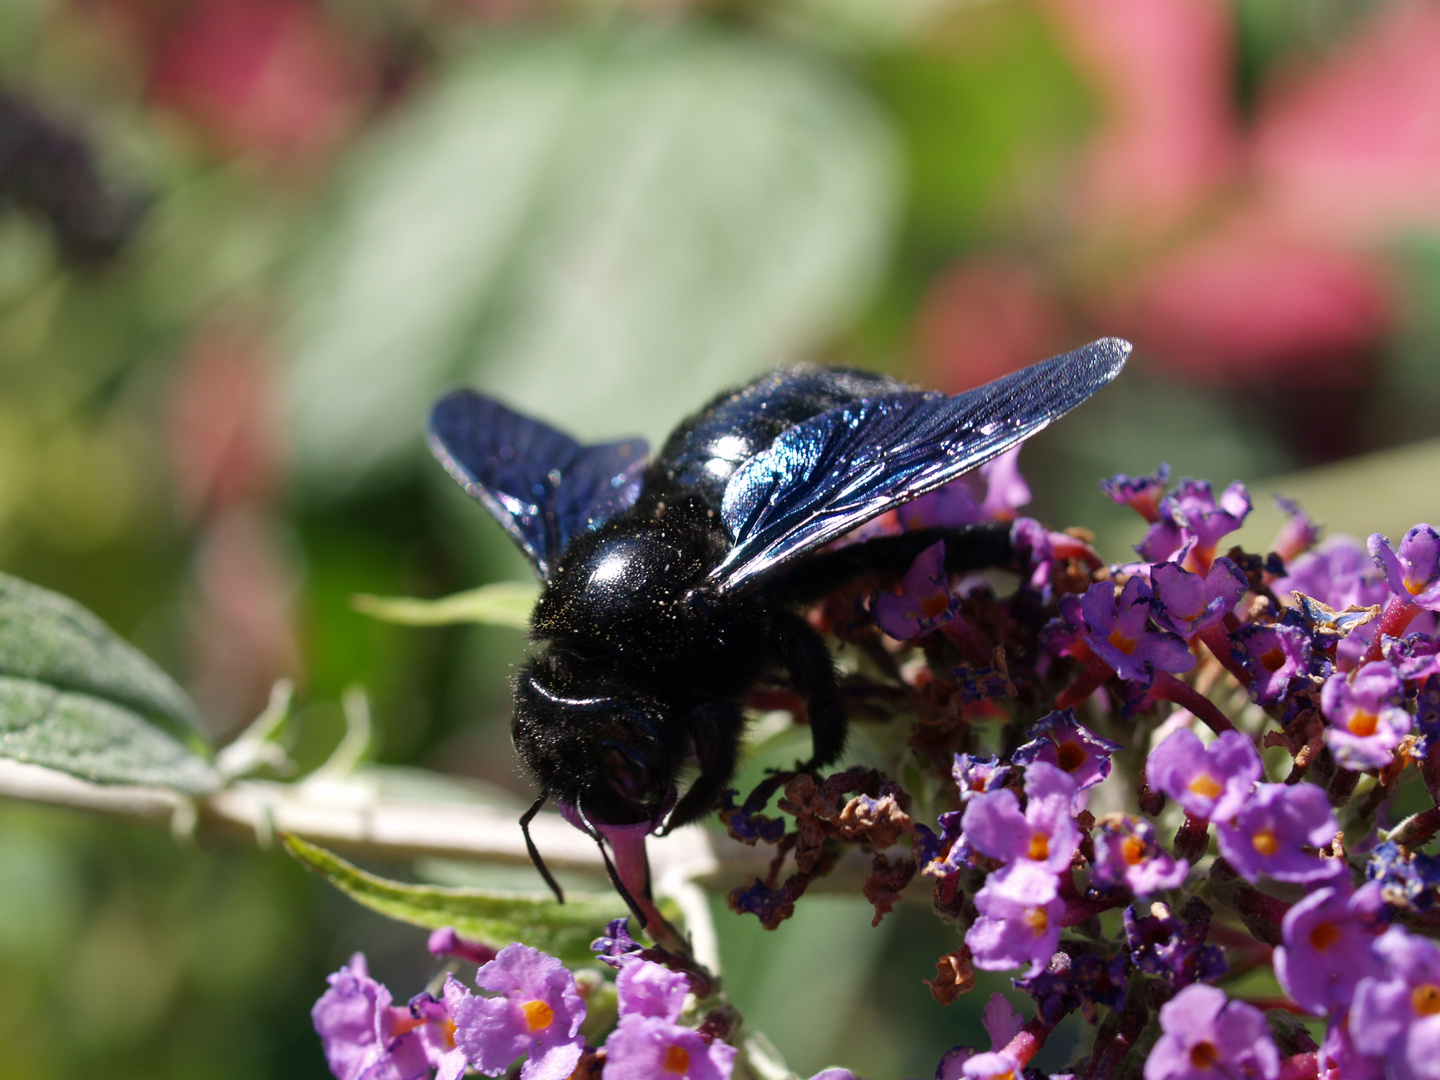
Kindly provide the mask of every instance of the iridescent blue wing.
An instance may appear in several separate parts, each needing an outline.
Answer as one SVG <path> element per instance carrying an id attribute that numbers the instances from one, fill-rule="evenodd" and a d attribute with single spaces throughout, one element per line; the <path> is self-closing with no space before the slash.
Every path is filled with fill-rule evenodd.
<path id="1" fill-rule="evenodd" d="M 723 563 L 710 576 L 718 590 L 731 593 L 751 589 L 784 563 L 806 554 L 888 510 L 944 484 L 1038 432 L 1114 378 L 1132 349 L 1119 339 L 1105 339 L 1022 370 L 971 391 L 953 396 L 917 390 L 861 399 L 818 415 L 784 431 L 768 449 L 749 459 L 726 483 L 721 515 L 735 542 Z"/>
<path id="2" fill-rule="evenodd" d="M 641 438 L 588 447 L 551 428 L 472 391 L 461 389 L 444 396 L 432 409 L 427 437 L 432 452 L 466 491 L 485 505 L 523 550 L 542 578 L 547 577 L 573 536 L 596 527 L 636 502 L 649 448 Z"/>

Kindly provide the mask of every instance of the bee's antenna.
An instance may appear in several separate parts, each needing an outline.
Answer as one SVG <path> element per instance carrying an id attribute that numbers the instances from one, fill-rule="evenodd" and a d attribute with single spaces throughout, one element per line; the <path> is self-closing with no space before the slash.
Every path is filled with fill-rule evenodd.
<path id="1" fill-rule="evenodd" d="M 564 903 L 564 892 L 547 867 L 532 838 L 529 827 L 530 823 L 550 797 L 551 787 L 547 784 L 531 807 L 522 816 L 519 822 L 529 855 L 533 864 L 560 903 Z"/>
<path id="2" fill-rule="evenodd" d="M 607 851 L 603 836 L 590 821 L 577 797 L 575 805 L 577 813 L 587 832 L 597 843 L 609 877 L 615 888 L 637 919 L 642 930 L 647 927 L 649 920 L 625 885 Z"/>

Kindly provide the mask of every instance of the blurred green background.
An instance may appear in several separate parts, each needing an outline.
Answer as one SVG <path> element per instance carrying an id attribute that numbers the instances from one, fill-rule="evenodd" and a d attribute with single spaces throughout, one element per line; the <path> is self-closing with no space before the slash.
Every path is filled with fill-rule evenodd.
<path id="1" fill-rule="evenodd" d="M 1104 529 L 1119 518 L 1093 486 L 1099 476 L 1172 462 L 1177 474 L 1253 481 L 1440 434 L 1440 3 L 1399 0 L 0 0 L 0 568 L 78 598 L 190 689 L 220 743 L 261 710 L 276 677 L 299 684 L 301 765 L 313 768 L 340 735 L 339 693 L 356 682 L 371 692 L 382 763 L 434 767 L 523 792 L 508 749 L 507 675 L 523 637 L 500 629 L 401 630 L 351 612 L 354 592 L 432 596 L 528 573 L 499 530 L 425 456 L 425 407 L 446 386 L 471 383 L 587 438 L 661 434 L 708 396 L 786 358 L 857 364 L 956 391 L 1106 333 L 1131 337 L 1139 348 L 1124 379 L 1025 451 L 1038 517 Z M 402 997 L 432 973 L 421 934 L 368 916 L 275 852 L 182 849 L 169 838 L 64 813 L 4 804 L 0 819 L 0 1077 L 322 1077 L 326 1070 L 307 1015 L 327 973 L 360 947 Z M 803 1075 L 836 1061 L 876 1080 L 928 1074 L 948 1046 L 977 1041 L 982 992 L 944 1010 L 920 982 L 956 938 L 916 906 L 872 929 L 860 898 L 812 898 L 774 937 L 719 911 L 728 985 Z"/>

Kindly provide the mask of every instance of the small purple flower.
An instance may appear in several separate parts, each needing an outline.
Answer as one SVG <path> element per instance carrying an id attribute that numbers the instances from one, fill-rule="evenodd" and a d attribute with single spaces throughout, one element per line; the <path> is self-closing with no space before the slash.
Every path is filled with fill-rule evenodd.
<path id="1" fill-rule="evenodd" d="M 1054 954 L 1046 971 L 1015 981 L 1015 986 L 1030 995 L 1036 1002 L 1038 1016 L 1044 1023 L 1054 1026 L 1068 1013 L 1078 1008 L 1090 1022 L 1095 1022 L 1101 1005 L 1117 1010 L 1123 1005 L 1130 962 L 1128 955 L 1123 951 L 1109 958 L 1087 953 L 1072 958 L 1064 952 Z"/>
<path id="2" fill-rule="evenodd" d="M 1440 948 L 1435 942 L 1410 934 L 1400 927 L 1391 927 L 1375 942 L 1374 951 L 1386 966 L 1383 977 L 1362 978 L 1357 986 L 1350 1016 L 1349 1031 L 1355 1048 L 1362 1054 L 1384 1058 L 1395 1080 L 1433 1080 L 1440 1075 Z"/>
<path id="3" fill-rule="evenodd" d="M 605 1044 L 606 1059 L 602 1073 L 603 1080 L 730 1080 L 736 1049 L 720 1041 L 708 1042 L 697 1031 L 658 1017 L 632 1015 L 623 1017 Z"/>
<path id="4" fill-rule="evenodd" d="M 1287 575 L 1274 582 L 1273 591 L 1282 598 L 1297 592 L 1310 596 L 1337 611 L 1351 607 L 1368 607 L 1385 602 L 1387 591 L 1383 574 L 1377 570 L 1360 544 L 1349 537 L 1332 537 L 1314 551 L 1299 557 L 1289 564 Z"/>
<path id="5" fill-rule="evenodd" d="M 900 507 L 897 514 L 905 530 L 964 526 L 981 522 L 1013 520 L 1019 507 L 1026 505 L 1031 499 L 1031 491 L 1018 470 L 1018 458 L 1021 447 L 1017 445 L 970 473 Z"/>
<path id="6" fill-rule="evenodd" d="M 941 540 L 920 553 L 904 576 L 899 593 L 879 593 L 873 601 L 872 612 L 876 623 L 883 632 L 898 640 L 907 640 L 920 637 L 953 620 L 959 611 L 959 600 L 950 590 L 948 573 L 944 570 L 945 543 Z"/>
<path id="7" fill-rule="evenodd" d="M 1189 873 L 1189 862 L 1172 858 L 1159 844 L 1154 827 L 1148 820 L 1127 815 L 1114 815 L 1101 820 L 1099 834 L 1095 841 L 1094 873 L 1098 881 L 1109 884 L 1123 884 L 1139 897 L 1182 886 Z"/>
<path id="8" fill-rule="evenodd" d="M 1263 775 L 1262 763 L 1249 737 L 1239 732 L 1224 732 L 1206 748 L 1192 731 L 1183 728 L 1176 731 L 1151 753 L 1146 763 L 1146 775 L 1150 787 L 1176 800 L 1189 813 L 1196 817 L 1214 821 L 1227 821 L 1237 813 L 1254 785 Z"/>
<path id="9" fill-rule="evenodd" d="M 1310 596 L 1336 611 L 1352 608 L 1366 608 L 1385 603 L 1389 591 L 1382 573 L 1377 570 L 1359 543 L 1347 537 L 1332 537 L 1317 550 L 1303 555 L 1288 566 L 1288 576 L 1278 579 L 1273 585 L 1273 591 L 1282 598 L 1298 593 Z M 1337 648 L 1337 660 L 1347 664 L 1355 663 L 1369 646 L 1375 632 L 1375 623 L 1366 623 L 1357 627 Z"/>
<path id="10" fill-rule="evenodd" d="M 1081 839 L 1072 813 L 1077 788 L 1074 781 L 1060 769 L 1038 761 L 1026 770 L 1027 806 L 1022 814 L 1014 790 L 1002 789 L 985 794 L 968 803 L 962 820 L 964 833 L 979 852 L 1009 864 L 1026 864 L 1041 867 L 1052 876 L 1068 868 Z"/>
<path id="11" fill-rule="evenodd" d="M 1238 481 L 1231 484 L 1217 502 L 1208 481 L 1185 479 L 1180 481 L 1175 491 L 1166 497 L 1161 506 L 1161 517 L 1166 516 L 1167 508 L 1171 518 L 1196 538 L 1198 549 L 1213 552 L 1220 539 L 1240 528 L 1253 505 L 1246 487 Z"/>
<path id="12" fill-rule="evenodd" d="M 940 814 L 938 822 L 942 832 L 937 836 L 922 823 L 916 823 L 915 857 L 921 873 L 927 876 L 943 878 L 955 873 L 963 866 L 969 864 L 975 852 L 962 830 L 962 811 L 954 811 Z"/>
<path id="13" fill-rule="evenodd" d="M 1004 1048 L 1024 1028 L 1024 1019 L 1020 1014 L 1000 992 L 993 992 L 987 1002 L 982 1014 L 982 1025 L 990 1037 L 992 1050 Z"/>
<path id="14" fill-rule="evenodd" d="M 1058 896 L 1055 876 L 1036 862 L 1022 862 L 992 874 L 974 898 L 980 916 L 966 933 L 965 941 L 971 950 L 975 965 L 986 970 L 1004 970 L 1030 963 L 1032 973 L 1043 970 L 1058 944 L 1065 904 Z"/>
<path id="15" fill-rule="evenodd" d="M 1286 515 L 1286 519 L 1271 546 L 1271 550 L 1287 562 L 1308 551 L 1317 543 L 1321 529 L 1296 501 L 1276 495 L 1273 502 Z"/>
<path id="16" fill-rule="evenodd" d="M 1278 624 L 1269 626 L 1251 623 L 1243 626 L 1230 635 L 1233 657 L 1252 677 L 1250 692 L 1253 701 L 1263 706 L 1277 703 L 1289 693 L 1292 680 L 1309 672 L 1312 666 L 1312 649 L 1309 635 L 1299 628 Z"/>
<path id="17" fill-rule="evenodd" d="M 616 980 L 619 1017 L 633 1015 L 661 1018 L 673 1022 L 680 1016 L 690 986 L 687 976 L 656 963 L 638 959 L 622 966 Z"/>
<path id="18" fill-rule="evenodd" d="M 954 757 L 952 775 L 957 785 L 961 802 L 965 803 L 982 794 L 1003 785 L 1010 771 L 1010 766 L 1000 764 L 997 757 L 957 753 Z"/>
<path id="19" fill-rule="evenodd" d="M 495 958 L 497 950 L 483 943 L 469 940 L 460 936 L 453 927 L 442 927 L 432 932 L 427 943 L 428 952 L 438 957 L 452 956 L 477 964 L 484 964 Z"/>
<path id="20" fill-rule="evenodd" d="M 1289 909 L 1282 922 L 1282 946 L 1274 951 L 1274 972 L 1284 991 L 1303 1008 L 1316 1015 L 1334 1014 L 1348 1009 L 1360 978 L 1380 975 L 1383 968 L 1370 949 L 1381 928 L 1375 919 L 1380 904 L 1378 887 L 1372 885 L 1352 893 L 1346 881 L 1344 887 L 1323 888 L 1306 896 Z"/>
<path id="21" fill-rule="evenodd" d="M 1116 504 L 1128 506 L 1142 516 L 1146 521 L 1153 522 L 1157 519 L 1159 505 L 1165 494 L 1170 472 L 1169 465 L 1163 462 L 1154 474 L 1134 477 L 1121 473 L 1099 483 L 1100 490 Z"/>
<path id="22" fill-rule="evenodd" d="M 1385 1080 L 1384 1063 L 1381 1059 L 1360 1054 L 1355 1048 L 1350 1034 L 1348 1014 L 1331 1019 L 1316 1058 L 1320 1080 Z"/>
<path id="23" fill-rule="evenodd" d="M 1230 1080 L 1241 1076 L 1273 1080 L 1280 1072 L 1280 1058 L 1261 1010 L 1242 1002 L 1228 1000 L 1223 990 L 1197 983 L 1182 990 L 1159 1010 L 1162 1033 L 1144 1064 L 1144 1080 Z"/>
<path id="24" fill-rule="evenodd" d="M 312 1008 L 312 1019 L 333 1074 L 340 1080 L 419 1080 L 430 1076 L 432 1068 L 440 1068 L 440 1080 L 455 1080 L 464 1072 L 465 1058 L 452 1041 L 451 1009 L 469 996 L 454 979 L 448 980 L 443 1004 L 427 994 L 418 995 L 407 1008 L 393 1007 L 390 990 L 369 976 L 364 955 L 357 952 L 348 965 L 328 978 L 329 988 Z"/>
<path id="25" fill-rule="evenodd" d="M 1382 768 L 1391 762 L 1400 740 L 1410 732 L 1413 719 L 1398 703 L 1404 698 L 1404 686 L 1400 675 L 1390 663 L 1382 660 L 1366 664 L 1349 675 L 1336 674 L 1327 679 L 1322 690 L 1322 711 L 1329 723 L 1324 740 L 1342 767 L 1354 770 Z"/>
<path id="26" fill-rule="evenodd" d="M 1188 572 L 1177 563 L 1166 562 L 1153 567 L 1150 575 L 1155 596 L 1154 617 L 1160 627 L 1188 640 L 1210 625 L 1220 622 L 1231 612 L 1250 586 L 1246 577 L 1232 560 L 1223 557 L 1215 559 L 1205 576 Z"/>
<path id="27" fill-rule="evenodd" d="M 1328 845 L 1338 831 L 1338 823 L 1322 788 L 1302 781 L 1296 784 L 1259 784 L 1231 822 L 1218 825 L 1217 834 L 1220 852 L 1241 876 L 1254 883 L 1263 874 L 1280 881 L 1307 883 L 1326 880 L 1344 872 L 1344 860 L 1327 860 L 1303 849 Z"/>
<path id="28" fill-rule="evenodd" d="M 1384 638 L 1383 655 L 1396 669 L 1400 677 L 1406 681 L 1423 682 L 1440 673 L 1440 639 L 1426 633 L 1409 633 L 1400 638 L 1388 637 Z"/>
<path id="29" fill-rule="evenodd" d="M 1179 988 L 1195 982 L 1215 980 L 1227 971 L 1224 950 L 1218 946 L 1202 944 L 1209 925 L 1190 926 L 1175 918 L 1166 904 L 1153 903 L 1149 914 L 1141 916 L 1133 905 L 1124 911 L 1123 923 L 1132 961 L 1143 972 L 1162 976 L 1172 988 Z"/>
<path id="30" fill-rule="evenodd" d="M 1111 772 L 1110 756 L 1124 748 L 1120 745 L 1101 738 L 1076 720 L 1073 709 L 1055 710 L 1034 724 L 1027 733 L 1029 740 L 1011 755 L 1016 765 L 1028 765 L 1037 761 L 1052 765 L 1069 775 L 1081 790 L 1101 783 Z"/>
<path id="31" fill-rule="evenodd" d="M 620 968 L 642 951 L 643 946 L 634 940 L 628 930 L 628 917 L 613 919 L 607 925 L 605 935 L 592 942 L 590 947 L 597 955 L 597 959 L 613 968 Z"/>
<path id="32" fill-rule="evenodd" d="M 1391 549 L 1388 539 L 1379 533 L 1372 534 L 1367 546 L 1377 566 L 1384 572 L 1392 593 L 1425 610 L 1440 610 L 1440 534 L 1428 524 L 1419 524 L 1409 530 L 1400 543 L 1398 552 Z"/>
<path id="33" fill-rule="evenodd" d="M 1189 559 L 1196 545 L 1196 539 L 1166 512 L 1166 505 L 1162 503 L 1160 517 L 1151 523 L 1140 543 L 1132 548 L 1146 563 L 1159 563 L 1167 561 L 1184 562 Z"/>
<path id="34" fill-rule="evenodd" d="M 472 996 L 457 1005 L 455 1042 L 479 1071 L 490 1076 L 500 1076 L 520 1055 L 528 1055 L 521 1073 L 522 1080 L 566 1080 L 578 1063 L 585 1043 L 578 1033 L 586 1009 L 576 989 L 573 975 L 555 958 L 519 943 L 510 945 L 477 971 L 476 982 L 480 989 L 499 996 L 492 997 Z"/>
<path id="35" fill-rule="evenodd" d="M 1137 576 L 1128 580 L 1117 599 L 1111 582 L 1096 582 L 1090 586 L 1080 604 L 1088 631 L 1084 636 L 1092 651 L 1123 679 L 1149 683 L 1154 669 L 1177 673 L 1190 670 L 1196 661 L 1184 641 L 1170 632 L 1150 630 L 1147 626 L 1150 615 L 1152 594 L 1148 585 Z"/>
<path id="36" fill-rule="evenodd" d="M 1434 905 L 1440 886 L 1440 858 L 1420 852 L 1409 852 L 1393 841 L 1386 841 L 1375 846 L 1366 865 L 1366 880 L 1377 883 L 1385 903 L 1419 912 L 1427 911 Z"/>

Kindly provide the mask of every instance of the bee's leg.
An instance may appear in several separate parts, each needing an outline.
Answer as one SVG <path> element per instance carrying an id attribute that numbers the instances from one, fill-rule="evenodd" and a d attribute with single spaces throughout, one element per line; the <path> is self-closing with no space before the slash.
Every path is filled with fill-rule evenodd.
<path id="1" fill-rule="evenodd" d="M 800 616 L 788 611 L 775 617 L 773 635 L 779 658 L 789 673 L 794 690 L 806 700 L 812 738 L 813 757 L 800 766 L 800 771 L 808 771 L 831 764 L 841 756 L 848 731 L 845 703 L 835 676 L 832 658 L 824 638 Z"/>
<path id="2" fill-rule="evenodd" d="M 688 714 L 687 723 L 700 771 L 690 788 L 675 806 L 665 825 L 666 832 L 700 818 L 713 809 L 723 791 L 730 785 L 737 767 L 744 724 L 743 708 L 739 702 L 711 701 L 698 706 Z"/>
<path id="3" fill-rule="evenodd" d="M 1010 525 L 1006 523 L 986 523 L 958 528 L 928 528 L 881 537 L 823 551 L 799 561 L 773 585 L 772 593 L 792 604 L 810 604 L 865 574 L 902 576 L 921 552 L 940 541 L 946 544 L 945 569 L 952 574 L 1006 565 L 1011 560 Z"/>

